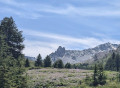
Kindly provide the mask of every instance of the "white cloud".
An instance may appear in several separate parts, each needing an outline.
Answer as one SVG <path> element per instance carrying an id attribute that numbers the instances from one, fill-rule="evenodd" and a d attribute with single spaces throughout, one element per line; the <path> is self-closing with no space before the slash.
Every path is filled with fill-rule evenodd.
<path id="1" fill-rule="evenodd" d="M 37 19 L 43 16 L 41 14 L 36 12 L 31 8 L 35 7 L 33 5 L 29 3 L 28 5 L 28 3 L 24 3 L 18 2 L 14 0 L 0 0 L 0 3 L 3 3 L 7 5 L 7 6 L 0 7 L 0 12 L 3 13 L 7 13 L 16 15 L 23 18 L 33 19 Z"/>
<path id="2" fill-rule="evenodd" d="M 117 9 L 111 9 L 104 7 L 95 7 L 97 8 L 93 7 L 78 7 L 71 5 L 67 5 L 64 7 L 60 7 L 62 8 L 56 7 L 52 7 L 52 6 L 48 8 L 37 9 L 37 11 L 44 12 L 53 13 L 63 15 L 68 15 L 66 16 L 71 15 L 86 16 L 119 16 L 120 14 L 120 9 L 115 8 Z"/>
<path id="3" fill-rule="evenodd" d="M 24 52 L 26 56 L 31 56 L 38 57 L 36 56 L 40 53 L 41 54 L 43 58 L 47 55 L 54 51 L 54 48 L 50 48 L 49 46 L 45 46 L 43 45 L 42 47 L 41 43 L 40 45 L 38 41 L 37 43 L 34 41 L 27 41 L 23 42 L 25 43 L 25 48 L 23 52 L 23 54 Z M 45 42 L 44 44 L 46 44 Z"/>
<path id="4" fill-rule="evenodd" d="M 97 44 L 97 45 L 101 43 L 103 43 L 97 39 L 93 38 L 86 38 L 88 37 L 84 38 L 76 38 L 69 36 L 55 34 L 49 33 L 44 33 L 36 31 L 35 31 L 24 29 L 24 33 L 31 36 L 41 37 L 50 38 L 48 39 L 53 39 L 64 42 L 64 44 L 68 43 L 67 44 L 75 43 L 79 43 L 85 45 L 89 47 L 92 47 Z M 91 42 L 90 43 L 90 41 L 91 41 Z"/>
<path id="5" fill-rule="evenodd" d="M 19 3 L 14 0 L 0 0 L 0 2 L 6 4 L 18 7 L 22 8 L 20 7 L 27 5 L 24 3 Z"/>
<path id="6" fill-rule="evenodd" d="M 29 3 L 22 2 L 18 2 L 14 0 L 0 0 L 0 2 L 5 4 L 10 6 L 8 8 L 10 9 L 11 8 L 10 14 L 11 13 L 15 13 L 17 15 L 26 18 L 24 17 L 31 19 L 29 18 L 37 19 L 43 16 L 43 15 L 43 13 L 45 13 L 44 16 L 47 16 L 47 13 L 52 13 L 55 14 L 61 15 L 72 16 L 112 16 L 116 17 L 117 15 L 119 18 L 120 14 L 120 9 L 118 8 L 118 4 L 115 4 L 114 8 L 112 8 L 108 6 L 109 7 L 105 6 L 102 7 L 98 6 L 94 7 L 90 6 L 86 7 L 78 7 L 71 4 L 67 4 L 64 6 L 55 6 L 48 4 L 50 3 L 46 4 L 38 3 L 33 3 L 29 2 Z M 16 9 L 11 7 L 12 6 L 17 7 Z M 7 7 L 3 7 L 1 8 L 5 8 Z M 19 11 L 19 15 L 18 13 Z M 18 10 L 19 9 L 21 10 Z"/>
<path id="7" fill-rule="evenodd" d="M 24 48 L 23 53 L 27 56 L 31 56 L 35 57 L 40 53 L 44 59 L 46 56 L 47 55 L 48 55 L 56 50 L 60 45 L 63 46 L 65 46 L 61 43 L 58 44 L 58 43 L 51 42 L 53 43 L 48 42 L 38 41 L 30 40 L 26 39 L 24 42 L 25 46 L 25 50 Z"/>
<path id="8" fill-rule="evenodd" d="M 31 12 L 19 11 L 15 9 L 3 7 L 0 8 L 0 13 L 3 13 L 8 14 L 8 12 L 10 16 L 10 14 L 14 15 L 13 14 L 23 18 L 32 19 L 37 19 L 41 17 L 44 17 L 40 14 Z"/>

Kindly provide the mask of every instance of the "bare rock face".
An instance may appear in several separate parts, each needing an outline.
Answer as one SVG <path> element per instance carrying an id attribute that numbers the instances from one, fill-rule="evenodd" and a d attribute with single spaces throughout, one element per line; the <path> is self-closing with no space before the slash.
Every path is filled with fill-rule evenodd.
<path id="1" fill-rule="evenodd" d="M 55 53 L 58 57 L 63 57 L 65 53 L 65 48 L 60 46 L 59 47 Z"/>
<path id="2" fill-rule="evenodd" d="M 57 50 L 58 51 L 53 52 L 55 53 L 50 54 L 50 56 L 53 62 L 54 62 L 59 59 L 60 59 L 64 56 L 65 52 L 65 48 L 60 46 L 59 46 Z"/>
<path id="3" fill-rule="evenodd" d="M 93 61 L 97 59 L 100 59 L 104 57 L 112 50 L 116 50 L 119 45 L 118 44 L 104 43 L 106 44 L 101 44 L 101 45 L 94 47 L 96 48 L 91 48 L 83 50 L 65 50 L 65 48 L 60 46 L 59 47 L 55 52 L 50 54 L 49 56 L 50 56 L 53 62 L 54 62 L 59 59 L 61 59 L 62 60 L 64 64 L 68 62 L 72 64 L 79 63 L 84 63 Z"/>

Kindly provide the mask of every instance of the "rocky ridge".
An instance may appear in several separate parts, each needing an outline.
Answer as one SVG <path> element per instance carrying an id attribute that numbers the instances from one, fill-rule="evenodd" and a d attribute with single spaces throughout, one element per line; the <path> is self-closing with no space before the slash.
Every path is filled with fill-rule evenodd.
<path id="1" fill-rule="evenodd" d="M 64 63 L 64 64 L 68 62 L 72 64 L 79 63 L 83 63 L 95 61 L 95 60 L 100 59 L 106 56 L 107 56 L 107 54 L 113 50 L 116 50 L 119 45 L 120 44 L 116 44 L 107 43 L 103 44 L 102 44 L 93 48 L 91 48 L 83 50 L 66 50 L 65 47 L 63 47 L 59 46 L 57 50 L 49 55 L 51 57 L 52 61 L 53 62 L 54 62 L 59 59 L 61 59 Z"/>

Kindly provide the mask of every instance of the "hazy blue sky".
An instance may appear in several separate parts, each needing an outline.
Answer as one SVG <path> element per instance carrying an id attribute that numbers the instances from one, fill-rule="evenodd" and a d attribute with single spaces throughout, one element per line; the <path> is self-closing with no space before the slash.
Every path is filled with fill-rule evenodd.
<path id="1" fill-rule="evenodd" d="M 115 43 L 120 43 L 120 0 L 0 0 L 0 20 L 7 16 L 8 17 L 12 16 L 19 30 L 22 30 L 24 35 L 25 39 L 24 43 L 26 47 L 23 52 L 24 53 L 29 56 L 34 56 L 36 57 L 40 52 L 44 58 L 47 54 L 49 54 L 55 51 L 58 47 L 59 46 L 63 46 L 67 48 L 65 49 L 75 49 L 80 50 L 88 48 L 91 48 L 97 45 L 108 42 Z"/>

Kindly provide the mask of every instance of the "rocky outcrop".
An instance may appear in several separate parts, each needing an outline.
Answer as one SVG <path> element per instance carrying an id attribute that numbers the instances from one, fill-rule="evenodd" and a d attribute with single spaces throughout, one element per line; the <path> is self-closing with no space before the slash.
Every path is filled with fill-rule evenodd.
<path id="1" fill-rule="evenodd" d="M 65 48 L 60 46 L 59 47 L 55 52 L 50 54 L 49 56 L 50 56 L 53 62 L 54 62 L 59 59 L 60 59 L 65 63 L 69 62 L 70 63 L 72 64 L 77 63 L 84 63 L 93 61 L 97 59 L 100 59 L 104 57 L 112 50 L 116 50 L 119 45 L 118 44 L 104 43 L 106 44 L 101 44 L 101 45 L 94 47 L 96 48 L 91 48 L 83 50 L 65 50 Z"/>
<path id="2" fill-rule="evenodd" d="M 51 57 L 53 62 L 54 62 L 59 59 L 60 59 L 65 55 L 65 51 L 66 51 L 64 47 L 59 46 L 57 50 L 58 51 L 53 52 L 55 53 L 50 54 L 50 58 Z"/>

